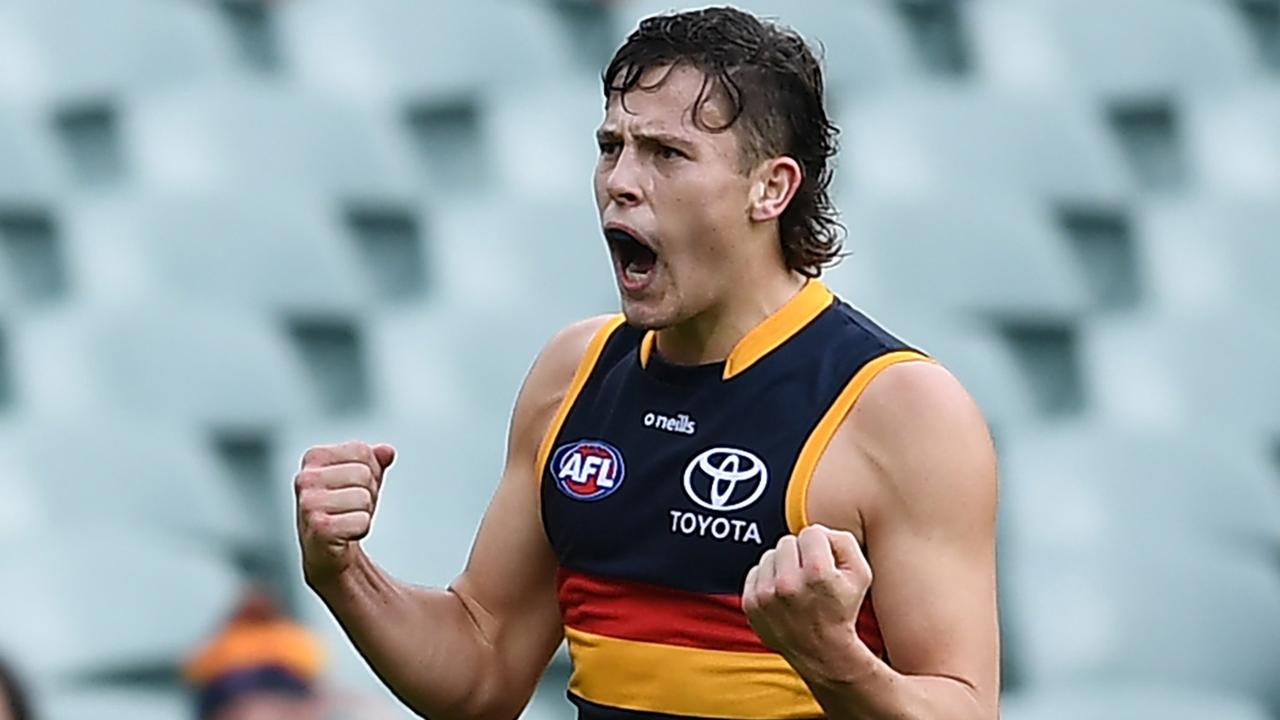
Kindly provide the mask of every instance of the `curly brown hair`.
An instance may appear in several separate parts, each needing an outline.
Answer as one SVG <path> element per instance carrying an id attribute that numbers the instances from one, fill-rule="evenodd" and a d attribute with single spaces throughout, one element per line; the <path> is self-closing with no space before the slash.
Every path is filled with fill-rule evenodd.
<path id="1" fill-rule="evenodd" d="M 742 122 L 743 172 L 769 157 L 790 156 L 803 169 L 801 185 L 779 220 L 783 256 L 788 267 L 812 278 L 841 258 L 843 230 L 828 191 L 832 178 L 831 158 L 836 154 L 838 128 L 830 121 L 825 107 L 823 70 L 814 52 L 797 32 L 734 8 L 716 7 L 645 18 L 617 51 L 602 75 L 606 103 L 616 94 L 622 97 L 638 86 L 646 72 L 655 68 L 684 65 L 703 72 L 704 84 L 692 109 L 693 122 L 706 131 L 723 132 Z M 727 122 L 717 127 L 706 126 L 701 107 L 712 98 L 724 98 L 729 112 Z"/>

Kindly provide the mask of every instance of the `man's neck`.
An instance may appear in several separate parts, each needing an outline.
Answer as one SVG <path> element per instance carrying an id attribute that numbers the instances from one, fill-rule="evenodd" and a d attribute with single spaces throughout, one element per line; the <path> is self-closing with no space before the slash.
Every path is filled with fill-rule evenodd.
<path id="1" fill-rule="evenodd" d="M 776 273 L 737 286 L 731 296 L 712 308 L 682 323 L 657 331 L 656 350 L 668 362 L 685 365 L 695 365 L 723 361 L 746 334 L 785 305 L 804 287 L 806 279 L 794 272 Z"/>

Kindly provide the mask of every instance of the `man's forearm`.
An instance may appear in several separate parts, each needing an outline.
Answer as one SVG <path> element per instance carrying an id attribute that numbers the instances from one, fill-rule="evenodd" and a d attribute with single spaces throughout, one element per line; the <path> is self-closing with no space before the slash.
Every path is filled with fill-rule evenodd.
<path id="1" fill-rule="evenodd" d="M 996 707 L 986 707 L 973 686 L 959 679 L 941 676 L 921 676 L 905 675 L 894 670 L 863 647 L 849 653 L 850 659 L 838 669 L 806 669 L 801 672 L 820 704 L 832 720 L 997 720 Z"/>
<path id="2" fill-rule="evenodd" d="M 358 562 L 335 578 L 320 582 L 310 578 L 308 582 L 340 622 L 348 637 L 377 674 L 397 696 L 419 714 L 438 720 L 480 717 L 489 714 L 493 686 L 485 680 L 485 670 L 492 666 L 490 651 L 463 600 L 451 591 L 420 588 L 396 581 L 361 553 Z"/>

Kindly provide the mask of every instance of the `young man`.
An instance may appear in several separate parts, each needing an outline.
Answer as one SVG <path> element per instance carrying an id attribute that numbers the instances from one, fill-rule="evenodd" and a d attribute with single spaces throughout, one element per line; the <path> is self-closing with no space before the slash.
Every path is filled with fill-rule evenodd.
<path id="1" fill-rule="evenodd" d="M 574 667 L 569 691 L 583 718 L 655 717 L 988 719 L 997 717 L 998 659 L 994 558 L 995 462 L 985 424 L 974 404 L 952 376 L 833 297 L 815 278 L 840 252 L 827 190 L 835 132 L 825 113 L 821 69 L 802 38 L 739 11 L 722 8 L 649 18 L 626 41 L 605 73 L 606 116 L 600 130 L 595 189 L 604 234 L 613 254 L 623 314 L 576 323 L 551 340 L 527 376 L 514 410 L 506 468 L 464 572 L 448 590 L 413 588 L 386 575 L 361 550 L 394 448 L 355 442 L 309 449 L 295 483 L 306 577 L 380 676 L 413 709 L 432 718 L 513 718 L 520 713 L 557 645 L 567 636 Z"/>

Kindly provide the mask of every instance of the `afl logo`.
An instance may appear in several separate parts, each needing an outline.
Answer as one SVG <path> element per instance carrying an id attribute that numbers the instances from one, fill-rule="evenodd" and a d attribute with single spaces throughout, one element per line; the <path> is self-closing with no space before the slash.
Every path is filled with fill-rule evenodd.
<path id="1" fill-rule="evenodd" d="M 621 453 L 613 446 L 602 441 L 580 440 L 558 448 L 554 453 L 551 464 L 557 484 L 563 493 L 576 500 L 593 501 L 606 497 L 616 491 L 621 485 L 625 476 L 625 467 Z"/>
<path id="2" fill-rule="evenodd" d="M 757 456 L 745 450 L 723 447 L 718 447 L 704 451 L 691 461 L 684 472 L 684 486 L 689 498 L 703 508 L 719 511 L 733 511 L 748 507 L 761 497 L 767 485 L 768 473 L 766 466 Z"/>

